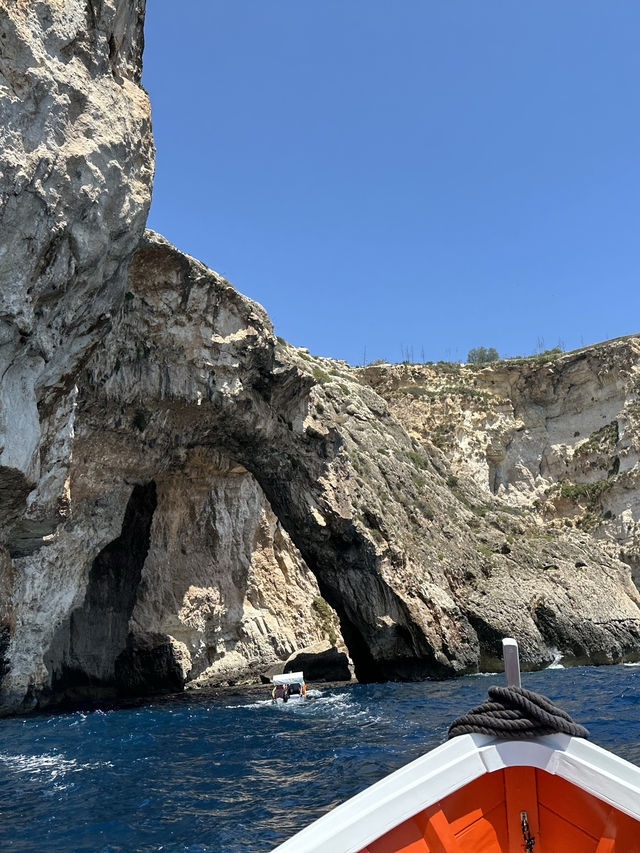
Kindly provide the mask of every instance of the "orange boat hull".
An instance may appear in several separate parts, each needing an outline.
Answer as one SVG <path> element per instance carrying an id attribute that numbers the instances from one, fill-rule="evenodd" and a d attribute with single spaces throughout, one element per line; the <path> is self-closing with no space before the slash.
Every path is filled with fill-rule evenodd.
<path id="1" fill-rule="evenodd" d="M 368 788 L 319 819 L 280 846 L 277 853 L 612 853 L 640 853 L 640 768 L 579 737 L 553 735 L 525 740 L 513 740 L 466 734 L 453 739 L 403 767 Z"/>
<path id="2" fill-rule="evenodd" d="M 529 767 L 511 767 L 485 775 L 414 816 L 362 849 L 361 853 L 521 853 L 525 849 L 520 812 L 526 812 L 535 852 L 565 851 L 572 853 L 628 853 L 640 850 L 640 827 L 636 821 L 622 812 L 562 779 L 538 769 Z"/>

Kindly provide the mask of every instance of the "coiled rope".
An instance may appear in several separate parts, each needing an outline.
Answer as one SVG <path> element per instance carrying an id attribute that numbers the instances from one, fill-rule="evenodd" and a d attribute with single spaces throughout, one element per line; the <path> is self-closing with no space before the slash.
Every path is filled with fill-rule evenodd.
<path id="1" fill-rule="evenodd" d="M 551 702 L 547 697 L 517 686 L 506 687 L 494 686 L 488 690 L 490 700 L 475 708 L 455 720 L 450 726 L 448 735 L 449 739 L 466 733 L 478 733 L 503 738 L 531 738 L 554 733 L 561 733 L 577 737 L 587 738 L 590 734 L 586 728 L 574 722 L 570 716 Z"/>

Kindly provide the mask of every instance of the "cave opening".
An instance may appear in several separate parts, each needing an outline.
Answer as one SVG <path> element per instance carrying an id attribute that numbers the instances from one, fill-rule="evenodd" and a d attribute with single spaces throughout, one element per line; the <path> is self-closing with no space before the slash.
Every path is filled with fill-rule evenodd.
<path id="1" fill-rule="evenodd" d="M 149 550 L 152 519 L 157 505 L 157 493 L 155 481 L 134 486 L 126 508 L 120 535 L 101 550 L 91 565 L 84 603 L 72 612 L 58 630 L 50 648 L 46 662 L 50 671 L 53 700 L 95 698 L 99 695 L 108 695 L 116 693 L 115 661 L 126 645 L 129 629 L 129 621 L 135 606 L 143 566 Z"/>

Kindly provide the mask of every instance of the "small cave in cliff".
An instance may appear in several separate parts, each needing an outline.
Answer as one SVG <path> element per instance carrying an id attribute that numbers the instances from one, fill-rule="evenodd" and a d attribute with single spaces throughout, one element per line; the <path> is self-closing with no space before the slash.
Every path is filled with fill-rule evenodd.
<path id="1" fill-rule="evenodd" d="M 156 483 L 152 482 L 134 487 L 126 508 L 120 535 L 101 550 L 92 563 L 83 605 L 73 611 L 57 631 L 46 662 L 51 674 L 52 702 L 67 699 L 90 699 L 117 693 L 115 661 L 127 645 L 129 621 L 135 605 L 143 566 L 149 550 L 151 524 L 157 504 Z"/>

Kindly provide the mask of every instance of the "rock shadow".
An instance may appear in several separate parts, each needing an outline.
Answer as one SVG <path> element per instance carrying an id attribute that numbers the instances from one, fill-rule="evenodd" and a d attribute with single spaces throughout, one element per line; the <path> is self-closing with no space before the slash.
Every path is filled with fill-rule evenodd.
<path id="1" fill-rule="evenodd" d="M 45 661 L 51 675 L 51 702 L 58 702 L 67 699 L 95 698 L 99 695 L 114 695 L 117 691 L 115 661 L 127 645 L 129 621 L 135 605 L 143 566 L 149 550 L 151 524 L 157 503 L 156 484 L 152 482 L 134 487 L 127 505 L 120 535 L 103 549 L 94 560 L 90 570 L 84 603 L 72 612 L 57 630 Z"/>

